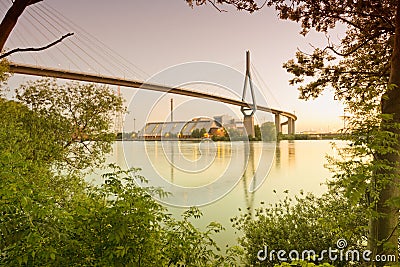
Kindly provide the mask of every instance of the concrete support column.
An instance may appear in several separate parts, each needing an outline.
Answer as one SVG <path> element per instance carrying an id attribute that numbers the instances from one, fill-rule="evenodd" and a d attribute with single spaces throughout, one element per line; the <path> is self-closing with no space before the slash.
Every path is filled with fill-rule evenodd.
<path id="1" fill-rule="evenodd" d="M 254 124 L 254 119 L 253 115 L 244 115 L 244 122 L 243 120 L 245 130 L 246 130 L 248 136 L 255 137 Z"/>
<path id="2" fill-rule="evenodd" d="M 295 122 L 292 118 L 288 118 L 288 134 L 295 134 Z"/>
<path id="3" fill-rule="evenodd" d="M 275 120 L 276 132 L 277 134 L 282 133 L 282 127 L 280 119 L 280 115 L 279 114 L 275 114 Z"/>
<path id="4" fill-rule="evenodd" d="M 292 119 L 292 134 L 295 134 L 295 121 L 296 120 Z"/>

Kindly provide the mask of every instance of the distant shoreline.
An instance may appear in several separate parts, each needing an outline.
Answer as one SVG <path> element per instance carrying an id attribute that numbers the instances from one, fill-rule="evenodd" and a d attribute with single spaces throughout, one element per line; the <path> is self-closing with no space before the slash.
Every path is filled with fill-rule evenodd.
<path id="1" fill-rule="evenodd" d="M 291 135 L 285 134 L 280 134 L 278 137 L 278 139 L 283 140 L 337 140 L 342 139 L 348 134 L 336 133 L 321 133 L 317 134 L 295 134 Z"/>
<path id="2" fill-rule="evenodd" d="M 339 140 L 344 138 L 345 134 L 333 133 L 322 133 L 320 134 L 295 134 L 291 135 L 287 134 L 280 134 L 277 141 L 290 140 Z M 145 139 L 142 138 L 138 139 L 116 139 L 115 141 L 152 141 L 168 141 L 191 142 L 205 142 L 212 141 L 211 139 L 199 138 L 184 138 L 180 139 L 174 138 L 165 138 L 149 139 Z M 216 140 L 223 142 L 243 142 L 244 140 Z M 259 140 L 245 140 L 250 142 L 262 142 Z M 267 142 L 274 141 L 272 140 Z"/>

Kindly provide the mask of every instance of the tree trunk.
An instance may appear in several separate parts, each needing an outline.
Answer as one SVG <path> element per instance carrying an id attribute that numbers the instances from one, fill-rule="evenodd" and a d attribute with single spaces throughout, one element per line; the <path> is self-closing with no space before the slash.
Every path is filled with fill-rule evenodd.
<path id="1" fill-rule="evenodd" d="M 9 10 L 7 12 L 0 25 L 0 52 L 2 51 L 7 40 L 18 20 L 18 19 L 22 14 L 26 7 L 32 4 L 42 1 L 43 0 L 14 0 L 13 4 Z"/>
<path id="2" fill-rule="evenodd" d="M 395 255 L 398 260 L 398 239 L 399 207 L 388 204 L 388 201 L 394 198 L 398 198 L 400 195 L 399 187 L 400 183 L 400 157 L 398 153 L 389 153 L 387 154 L 376 154 L 378 160 L 383 160 L 388 162 L 395 169 L 388 171 L 380 171 L 379 174 L 390 177 L 390 181 L 384 184 L 383 188 L 379 193 L 379 199 L 375 207 L 379 216 L 372 215 L 370 222 L 370 230 L 369 245 L 374 255 Z M 400 0 L 398 0 L 397 4 L 395 22 L 395 30 L 392 59 L 391 60 L 391 70 L 388 89 L 381 100 L 381 110 L 382 114 L 389 114 L 393 115 L 393 121 L 382 121 L 381 126 L 381 130 L 392 132 L 398 135 L 400 134 L 400 130 L 393 126 L 393 123 L 400 123 Z M 400 152 L 400 147 L 397 143 L 393 148 Z M 385 263 L 379 263 L 376 265 L 385 265 Z M 386 264 L 390 264 L 388 261 Z"/>

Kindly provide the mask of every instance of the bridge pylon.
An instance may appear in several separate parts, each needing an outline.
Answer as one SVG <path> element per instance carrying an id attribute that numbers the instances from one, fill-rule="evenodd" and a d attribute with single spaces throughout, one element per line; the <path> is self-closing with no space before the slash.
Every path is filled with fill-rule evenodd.
<path id="1" fill-rule="evenodd" d="M 241 107 L 241 111 L 244 116 L 243 124 L 248 136 L 253 137 L 255 137 L 254 122 L 254 113 L 256 112 L 257 108 L 253 86 L 250 69 L 250 52 L 246 50 L 246 71 L 244 84 L 242 98 L 242 102 L 246 102 L 245 101 L 247 90 L 248 85 L 249 85 L 252 102 L 253 103 L 248 103 L 248 106 L 243 106 Z"/>

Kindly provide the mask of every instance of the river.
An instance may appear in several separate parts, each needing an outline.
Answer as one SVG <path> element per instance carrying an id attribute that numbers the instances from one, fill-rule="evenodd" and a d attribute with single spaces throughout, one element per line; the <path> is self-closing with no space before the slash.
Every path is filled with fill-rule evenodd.
<path id="1" fill-rule="evenodd" d="M 240 214 L 239 209 L 244 210 L 248 207 L 252 209 L 259 207 L 261 202 L 273 204 L 284 198 L 286 189 L 292 195 L 299 194 L 300 190 L 320 195 L 328 190 L 324 182 L 332 176 L 324 166 L 327 162 L 326 155 L 335 155 L 336 151 L 332 147 L 332 141 L 322 140 L 298 140 L 294 141 L 282 141 L 275 143 L 254 142 L 250 143 L 238 142 L 165 142 L 155 141 L 143 142 L 135 141 L 115 142 L 113 152 L 106 161 L 116 163 L 124 168 L 131 167 L 141 168 L 140 174 L 150 181 L 150 185 L 161 186 L 168 192 L 172 192 L 173 196 L 168 199 L 161 199 L 173 215 L 178 216 L 189 206 L 195 205 L 200 207 L 203 217 L 195 221 L 195 225 L 202 229 L 211 221 L 216 221 L 222 223 L 226 230 L 220 234 L 215 236 L 215 240 L 222 248 L 235 243 L 238 236 L 231 226 L 230 218 Z M 334 141 L 340 144 L 342 141 Z"/>

